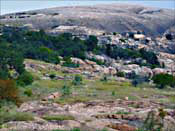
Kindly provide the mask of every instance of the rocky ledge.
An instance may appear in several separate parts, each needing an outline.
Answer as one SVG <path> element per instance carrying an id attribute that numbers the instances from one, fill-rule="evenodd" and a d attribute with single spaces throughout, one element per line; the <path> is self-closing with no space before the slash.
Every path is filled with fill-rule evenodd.
<path id="1" fill-rule="evenodd" d="M 6 123 L 5 126 L 6 128 L 0 129 L 0 131 L 4 131 L 15 130 L 19 131 L 23 130 L 27 131 L 50 131 L 56 129 L 61 129 L 68 130 L 74 128 L 79 128 L 84 129 L 88 131 L 93 131 L 98 129 L 102 129 L 106 128 L 110 131 L 135 131 L 146 123 L 151 125 L 150 121 L 154 121 L 155 129 L 158 126 L 162 125 L 164 131 L 175 131 L 175 110 L 171 109 L 163 109 L 163 105 L 149 101 L 134 101 L 117 99 L 112 101 L 93 101 L 82 103 L 77 103 L 69 105 L 62 105 L 44 100 L 40 101 L 35 101 L 29 102 L 22 104 L 18 110 L 21 112 L 28 112 L 32 113 L 36 116 L 33 121 L 25 122 L 14 121 Z M 47 120 L 43 117 L 44 115 L 55 116 L 71 116 L 72 119 L 62 120 Z M 161 113 L 167 113 L 161 120 Z"/>

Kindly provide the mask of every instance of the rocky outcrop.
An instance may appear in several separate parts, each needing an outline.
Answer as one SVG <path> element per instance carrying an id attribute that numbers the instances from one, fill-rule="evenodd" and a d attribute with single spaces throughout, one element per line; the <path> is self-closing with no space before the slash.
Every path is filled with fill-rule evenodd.
<path id="1" fill-rule="evenodd" d="M 28 130 L 33 131 L 62 129 L 63 130 L 68 130 L 72 128 L 81 128 L 87 130 L 92 131 L 100 129 L 105 129 L 103 128 L 109 129 L 109 131 L 117 130 L 122 131 L 134 131 L 141 127 L 145 122 L 146 119 L 148 125 L 150 121 L 154 123 L 156 129 L 161 123 L 164 125 L 160 127 L 162 127 L 163 131 L 174 131 L 175 127 L 175 115 L 172 109 L 161 109 L 162 105 L 160 104 L 149 101 L 134 101 L 117 99 L 113 101 L 105 101 L 99 100 L 95 101 L 91 101 L 84 103 L 75 103 L 70 105 L 68 104 L 64 105 L 60 105 L 56 103 L 52 103 L 48 101 L 44 100 L 40 101 L 32 101 L 23 103 L 19 109 L 20 112 L 29 112 L 35 114 L 36 118 L 32 121 L 21 121 L 23 122 L 17 121 L 7 122 L 3 129 L 0 129 L 0 131 L 14 130 L 18 130 L 22 129 L 28 131 Z M 47 121 L 41 118 L 44 114 L 51 115 L 64 115 L 64 114 L 72 116 L 75 120 L 62 120 L 58 121 L 58 120 Z M 162 122 L 160 116 L 164 118 Z M 141 106 L 134 106 L 136 104 Z M 127 106 L 132 104 L 133 106 Z M 164 114 L 161 112 L 167 112 Z"/>
<path id="2" fill-rule="evenodd" d="M 113 129 L 115 129 L 119 131 L 136 131 L 137 129 L 138 128 L 125 124 L 120 124 L 116 123 L 118 124 L 113 124 L 108 126 L 111 127 Z"/>

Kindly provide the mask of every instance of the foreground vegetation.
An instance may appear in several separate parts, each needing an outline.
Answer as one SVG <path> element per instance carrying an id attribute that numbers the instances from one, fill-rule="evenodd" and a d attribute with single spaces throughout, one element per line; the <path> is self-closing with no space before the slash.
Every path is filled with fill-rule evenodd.
<path id="1" fill-rule="evenodd" d="M 73 37 L 72 34 L 67 33 L 56 36 L 52 36 L 47 34 L 43 31 L 36 32 L 14 28 L 8 28 L 4 30 L 4 34 L 0 36 L 0 93 L 0 117 L 0 126 L 10 121 L 33 121 L 36 114 L 20 112 L 17 109 L 22 103 L 35 100 L 37 101 L 42 100 L 52 93 L 57 92 L 62 95 L 59 97 L 48 101 L 52 103 L 57 103 L 61 105 L 72 104 L 81 102 L 86 103 L 93 100 L 98 100 L 107 101 L 119 99 L 124 100 L 130 100 L 134 101 L 139 100 L 150 101 L 162 103 L 165 107 L 174 108 L 175 98 L 174 90 L 175 84 L 175 77 L 168 74 L 161 74 L 155 75 L 152 79 L 154 84 L 147 83 L 148 78 L 141 78 L 135 75 L 134 74 L 130 80 L 121 81 L 115 76 L 123 77 L 126 75 L 122 72 L 118 72 L 116 76 L 108 75 L 98 75 L 90 79 L 86 75 L 78 74 L 80 75 L 66 73 L 60 70 L 51 70 L 46 68 L 40 71 L 25 69 L 24 60 L 28 61 L 32 61 L 37 64 L 45 65 L 49 63 L 57 64 L 61 63 L 59 55 L 63 57 L 63 61 L 62 66 L 75 68 L 80 66 L 71 62 L 70 57 L 77 57 L 83 59 L 87 58 L 85 54 L 89 51 L 91 51 L 97 54 L 105 54 L 115 59 L 119 58 L 124 59 L 141 58 L 147 61 L 145 65 L 153 68 L 160 66 L 156 54 L 153 52 L 147 51 L 143 49 L 138 50 L 128 49 L 124 49 L 116 46 L 112 47 L 108 45 L 102 47 L 97 44 L 98 40 L 95 36 L 91 36 L 86 40 L 81 40 L 77 37 Z M 49 121 L 55 121 L 74 120 L 75 118 L 69 115 L 55 115 L 43 114 L 42 119 Z M 43 79 L 43 74 L 49 74 L 49 79 Z M 103 62 L 91 59 L 101 65 L 106 64 Z M 63 79 L 55 80 L 55 76 L 59 76 Z M 117 112 L 116 114 L 126 113 L 127 115 L 127 112 Z M 80 131 L 80 129 L 74 129 L 70 131 Z M 140 105 L 131 105 L 130 106 L 139 107 Z M 172 88 L 165 88 L 167 87 L 174 87 Z"/>
<path id="2" fill-rule="evenodd" d="M 111 76 L 99 76 L 92 79 L 87 79 L 86 75 L 79 75 L 64 73 L 60 71 L 54 72 L 55 74 L 66 78 L 64 80 L 56 80 L 52 79 L 48 80 L 42 80 L 41 72 L 46 72 L 49 74 L 53 74 L 53 71 L 48 69 L 46 69 L 40 72 L 34 72 L 31 70 L 27 70 L 32 74 L 34 81 L 31 85 L 24 86 L 25 88 L 19 86 L 15 88 L 18 90 L 18 95 L 21 101 L 19 102 L 35 101 L 41 100 L 46 97 L 50 94 L 56 92 L 60 92 L 61 96 L 52 100 L 49 100 L 50 103 L 57 103 L 61 105 L 73 104 L 81 102 L 86 103 L 94 100 L 109 101 L 119 99 L 123 100 L 127 99 L 133 101 L 138 101 L 142 100 L 147 101 L 152 101 L 162 103 L 165 107 L 174 109 L 175 105 L 173 105 L 175 98 L 174 89 L 164 88 L 166 89 L 158 89 L 153 86 L 146 83 L 139 84 L 135 88 L 130 81 L 121 82 L 116 80 Z M 0 115 L 0 121 L 3 128 L 4 123 L 11 121 L 33 121 L 36 114 L 27 113 L 19 112 L 15 109 L 17 108 L 13 101 L 11 103 L 9 98 L 3 99 L 0 103 L 1 108 Z M 42 119 L 49 121 L 55 121 L 74 120 L 75 118 L 70 115 L 59 115 L 43 114 Z M 139 108 L 141 105 L 131 104 L 127 106 L 129 107 Z M 117 114 L 128 114 L 128 112 L 114 112 Z M 36 63 L 41 64 L 48 64 L 40 61 L 35 61 Z M 65 77 L 73 77 L 70 81 Z M 11 100 L 14 100 L 13 96 Z M 79 128 L 74 130 L 80 130 Z M 29 61 L 34 61 L 32 60 L 26 60 Z"/>

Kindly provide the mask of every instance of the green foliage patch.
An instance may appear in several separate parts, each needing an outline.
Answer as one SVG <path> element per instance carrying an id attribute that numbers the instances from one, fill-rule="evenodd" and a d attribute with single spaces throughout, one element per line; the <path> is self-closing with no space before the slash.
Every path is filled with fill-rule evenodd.
<path id="1" fill-rule="evenodd" d="M 166 87 L 167 86 L 175 87 L 175 76 L 168 74 L 158 74 L 154 76 L 153 77 L 152 79 L 157 86 L 157 87 L 161 89 Z"/>
<path id="2" fill-rule="evenodd" d="M 74 120 L 76 119 L 72 116 L 68 115 L 45 115 L 47 116 L 43 116 L 42 118 L 49 121 L 55 120 L 59 121 L 68 120 Z"/>

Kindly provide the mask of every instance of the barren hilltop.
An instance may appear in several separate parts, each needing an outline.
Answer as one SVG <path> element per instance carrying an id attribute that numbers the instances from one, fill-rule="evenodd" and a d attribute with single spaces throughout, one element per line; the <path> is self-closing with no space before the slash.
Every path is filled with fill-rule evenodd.
<path id="1" fill-rule="evenodd" d="M 121 33 L 126 31 L 141 30 L 147 34 L 152 36 L 156 36 L 162 34 L 169 29 L 175 24 L 174 17 L 174 10 L 146 7 L 138 5 L 117 4 L 109 5 L 84 6 L 68 7 L 62 7 L 45 9 L 32 11 L 9 14 L 1 16 L 1 22 L 4 23 L 30 24 L 33 28 L 38 29 L 44 28 L 46 30 L 53 30 L 61 25 L 68 26 L 78 26 L 79 28 L 84 27 L 92 29 L 110 32 L 117 32 Z"/>

